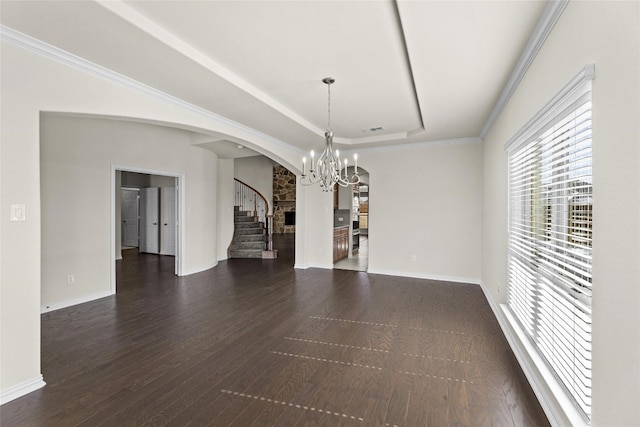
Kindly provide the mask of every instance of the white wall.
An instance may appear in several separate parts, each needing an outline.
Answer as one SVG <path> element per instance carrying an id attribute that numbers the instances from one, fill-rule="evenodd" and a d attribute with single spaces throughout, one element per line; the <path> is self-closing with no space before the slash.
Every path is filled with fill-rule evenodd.
<path id="1" fill-rule="evenodd" d="M 217 247 L 218 261 L 228 259 L 228 253 L 227 251 L 233 237 L 234 229 L 234 159 L 218 159 L 217 178 L 218 197 L 217 228 Z"/>
<path id="2" fill-rule="evenodd" d="M 42 216 L 42 258 L 41 304 L 44 309 L 62 307 L 112 293 L 110 272 L 111 216 L 111 165 L 115 164 L 180 174 L 184 174 L 186 183 L 185 243 L 183 255 L 186 272 L 200 271 L 216 264 L 215 245 L 216 203 L 215 199 L 216 173 L 217 156 L 212 152 L 190 145 L 188 131 L 131 122 L 61 116 L 43 114 L 41 118 L 41 208 L 46 214 Z M 74 284 L 66 284 L 69 273 L 75 276 Z"/>
<path id="3" fill-rule="evenodd" d="M 593 309 L 592 426 L 640 426 L 640 296 L 640 125 L 640 2 L 570 2 L 506 108 L 485 139 L 483 201 L 482 283 L 484 288 L 500 319 L 498 304 L 506 302 L 507 160 L 503 145 L 575 75 L 587 64 L 595 63 L 596 76 L 593 82 L 593 189 L 594 200 L 593 231 Z M 561 412 L 555 399 L 549 398 L 547 404 L 560 425 L 570 425 L 569 419 Z M 551 393 L 546 386 L 540 385 L 540 389 L 547 397 Z M 507 327 L 507 335 L 513 335 L 513 331 Z"/>
<path id="4" fill-rule="evenodd" d="M 264 156 L 254 156 L 235 159 L 234 166 L 234 177 L 239 180 L 252 187 L 266 198 L 269 204 L 269 210 L 268 214 L 273 214 L 273 161 Z"/>
<path id="5" fill-rule="evenodd" d="M 482 144 L 475 143 L 386 151 L 361 153 L 359 162 L 369 173 L 369 272 L 474 283 L 480 283 L 480 265 L 482 186 Z"/>
<path id="6" fill-rule="evenodd" d="M 307 268 L 312 267 L 333 269 L 333 192 L 322 192 L 319 185 L 307 186 L 301 185 L 298 180 L 296 184 L 296 222 L 295 245 L 295 268 Z"/>

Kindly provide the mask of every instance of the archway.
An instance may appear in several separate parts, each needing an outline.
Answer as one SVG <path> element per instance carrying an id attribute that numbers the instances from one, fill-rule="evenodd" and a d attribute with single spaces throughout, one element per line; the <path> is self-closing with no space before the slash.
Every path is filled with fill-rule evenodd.
<path id="1" fill-rule="evenodd" d="M 358 173 L 360 177 L 360 184 L 347 187 L 339 187 L 334 195 L 334 268 L 359 271 L 367 271 L 369 256 L 369 172 L 358 166 Z"/>

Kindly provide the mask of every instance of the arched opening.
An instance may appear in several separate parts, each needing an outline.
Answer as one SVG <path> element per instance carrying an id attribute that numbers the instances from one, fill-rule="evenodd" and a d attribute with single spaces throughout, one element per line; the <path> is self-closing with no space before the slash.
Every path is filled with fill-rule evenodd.
<path id="1" fill-rule="evenodd" d="M 271 164 L 282 164 L 295 176 L 296 171 L 285 158 L 293 155 L 285 149 L 275 154 L 254 142 L 242 141 L 242 147 L 237 139 L 208 129 L 154 120 L 89 114 L 45 112 L 41 116 L 41 168 L 43 204 L 47 213 L 43 220 L 43 242 L 41 257 L 45 279 L 41 284 L 43 313 L 116 293 L 116 261 L 122 258 L 122 191 L 121 172 L 125 171 L 166 180 L 172 183 L 156 183 L 148 187 L 171 188 L 175 191 L 175 222 L 176 228 L 172 239 L 161 239 L 165 222 L 158 222 L 158 245 L 173 240 L 172 250 L 160 246 L 155 250 L 142 251 L 175 257 L 172 267 L 176 275 L 183 276 L 208 269 L 227 257 L 227 249 L 233 233 L 233 163 L 237 152 L 251 152 L 250 156 L 262 157 Z M 190 192 L 184 191 L 189 184 Z"/>
<path id="2" fill-rule="evenodd" d="M 333 268 L 368 272 L 369 248 L 369 172 L 358 166 L 358 173 L 360 177 L 360 183 L 354 186 L 342 187 L 338 186 L 334 191 L 333 254 L 334 252 Z"/>
<path id="3" fill-rule="evenodd" d="M 297 177 L 291 170 L 266 156 L 256 154 L 252 156 L 245 156 L 233 159 L 233 177 L 236 183 L 236 195 L 234 203 L 234 211 L 239 218 L 234 218 L 235 228 L 229 250 L 229 258 L 251 258 L 276 259 L 284 263 L 294 264 L 296 224 L 296 201 L 297 197 L 296 184 Z M 253 209 L 252 194 L 266 205 L 266 215 L 258 215 L 254 221 L 247 220 L 246 215 L 253 216 Z M 249 198 L 248 206 L 239 206 L 238 200 L 242 201 Z M 260 243 L 267 241 L 266 247 L 261 247 Z M 249 193 L 248 197 L 241 193 Z M 251 231 L 248 227 L 255 229 Z"/>

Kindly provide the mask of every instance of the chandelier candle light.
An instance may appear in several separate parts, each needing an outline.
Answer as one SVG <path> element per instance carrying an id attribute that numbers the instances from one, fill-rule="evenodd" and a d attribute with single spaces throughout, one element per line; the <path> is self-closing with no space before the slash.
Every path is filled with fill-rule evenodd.
<path id="1" fill-rule="evenodd" d="M 302 175 L 300 182 L 303 185 L 312 185 L 319 182 L 323 191 L 328 192 L 333 192 L 334 184 L 338 184 L 343 187 L 358 184 L 360 180 L 357 169 L 357 164 L 358 156 L 354 153 L 354 172 L 350 177 L 348 173 L 348 159 L 341 160 L 339 150 L 333 150 L 333 133 L 331 130 L 331 97 L 330 86 L 336 81 L 331 77 L 327 77 L 322 80 L 328 87 L 328 121 L 327 130 L 325 133 L 325 146 L 324 150 L 315 163 L 315 154 L 312 149 L 310 153 L 310 168 L 308 176 L 306 173 L 306 166 L 307 158 L 303 157 Z"/>

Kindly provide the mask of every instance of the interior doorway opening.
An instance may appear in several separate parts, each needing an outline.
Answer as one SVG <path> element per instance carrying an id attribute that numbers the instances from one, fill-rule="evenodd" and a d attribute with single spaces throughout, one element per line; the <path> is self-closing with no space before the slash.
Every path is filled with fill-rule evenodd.
<path id="1" fill-rule="evenodd" d="M 334 268 L 358 271 L 368 271 L 369 245 L 369 173 L 359 166 L 358 171 L 360 178 L 360 183 L 353 186 L 344 187 L 336 186 L 334 193 L 333 252 Z"/>
<path id="2" fill-rule="evenodd" d="M 180 188 L 183 181 L 181 176 L 164 172 L 123 167 L 113 167 L 112 202 L 113 207 L 112 236 L 113 253 L 111 286 L 114 293 L 118 291 L 119 285 L 116 272 L 116 263 L 126 263 L 128 259 L 139 262 L 140 256 L 153 257 L 173 257 L 173 271 L 174 275 L 180 275 L 182 261 L 181 256 L 181 209 Z M 164 258 L 163 265 L 167 264 Z"/>

